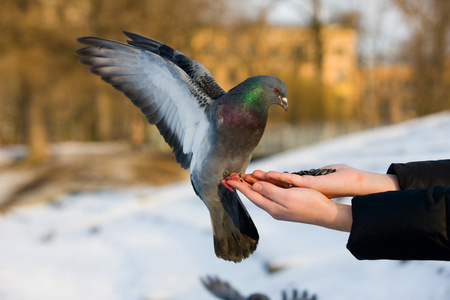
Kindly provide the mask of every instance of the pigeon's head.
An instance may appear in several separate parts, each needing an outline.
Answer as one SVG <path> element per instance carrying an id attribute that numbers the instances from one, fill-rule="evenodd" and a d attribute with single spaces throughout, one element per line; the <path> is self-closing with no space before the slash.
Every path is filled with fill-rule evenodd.
<path id="1" fill-rule="evenodd" d="M 277 78 L 273 76 L 264 75 L 256 77 L 262 81 L 262 87 L 265 92 L 265 95 L 269 104 L 277 104 L 283 107 L 287 111 L 288 111 L 287 88 L 284 82 Z"/>
<path id="2" fill-rule="evenodd" d="M 258 107 L 263 107 L 267 110 L 271 104 L 276 104 L 282 106 L 286 111 L 288 110 L 287 93 L 287 88 L 284 82 L 276 77 L 267 75 L 257 76 L 251 77 L 246 80 L 236 87 L 238 91 L 239 90 L 244 89 L 245 101 L 247 105 Z"/>
<path id="3" fill-rule="evenodd" d="M 227 99 L 232 101 L 232 103 L 237 104 L 245 109 L 249 109 L 255 111 L 262 112 L 265 117 L 267 115 L 270 104 L 277 104 L 283 107 L 287 112 L 288 108 L 288 104 L 286 96 L 287 94 L 287 88 L 284 82 L 276 77 L 267 75 L 257 76 L 251 77 L 241 83 L 229 91 L 226 98 Z"/>

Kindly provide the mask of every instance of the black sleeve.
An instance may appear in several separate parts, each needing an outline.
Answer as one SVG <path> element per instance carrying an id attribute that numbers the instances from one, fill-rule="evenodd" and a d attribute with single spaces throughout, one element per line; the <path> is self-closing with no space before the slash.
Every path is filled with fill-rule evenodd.
<path id="1" fill-rule="evenodd" d="M 424 189 L 394 191 L 354 197 L 352 201 L 353 223 L 347 247 L 354 256 L 359 259 L 384 259 L 407 260 L 450 260 L 450 244 L 449 240 L 450 228 L 450 186 L 438 186 Z"/>
<path id="2" fill-rule="evenodd" d="M 450 160 L 439 160 L 437 161 L 428 161 L 404 163 L 397 163 L 390 166 L 387 173 L 397 175 L 400 187 L 402 190 L 427 188 L 433 186 L 450 186 Z"/>

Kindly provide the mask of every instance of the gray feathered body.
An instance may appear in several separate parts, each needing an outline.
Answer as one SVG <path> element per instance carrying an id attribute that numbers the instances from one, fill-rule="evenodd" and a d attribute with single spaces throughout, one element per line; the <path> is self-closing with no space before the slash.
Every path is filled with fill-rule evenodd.
<path id="1" fill-rule="evenodd" d="M 242 174 L 246 169 L 251 159 L 253 150 L 258 144 L 263 134 L 266 125 L 268 109 L 255 111 L 245 110 L 234 102 L 241 100 L 240 95 L 230 92 L 212 104 L 207 113 L 212 125 L 206 143 L 205 152 L 200 155 L 191 171 L 191 181 L 198 196 L 203 199 L 210 212 L 213 227 L 216 255 L 229 260 L 238 261 L 252 253 L 256 248 L 259 237 L 258 233 L 249 215 L 236 192 L 232 192 L 221 186 L 220 181 L 232 173 Z"/>

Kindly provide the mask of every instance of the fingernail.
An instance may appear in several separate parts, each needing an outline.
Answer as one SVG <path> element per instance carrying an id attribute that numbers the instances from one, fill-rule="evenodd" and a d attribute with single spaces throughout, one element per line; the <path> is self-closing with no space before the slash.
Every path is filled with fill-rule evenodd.
<path id="1" fill-rule="evenodd" d="M 261 192 L 262 190 L 262 185 L 258 183 L 256 183 L 253 185 L 253 189 L 258 192 Z"/>

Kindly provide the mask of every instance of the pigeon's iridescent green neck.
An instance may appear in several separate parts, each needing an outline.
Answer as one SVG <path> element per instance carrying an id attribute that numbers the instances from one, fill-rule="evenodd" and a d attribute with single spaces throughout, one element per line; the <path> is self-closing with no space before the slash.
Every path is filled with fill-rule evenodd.
<path id="1" fill-rule="evenodd" d="M 252 86 L 248 87 L 248 91 L 244 91 L 244 97 L 243 101 L 248 105 L 257 102 L 257 99 L 262 96 L 261 95 L 263 91 L 261 85 L 255 84 Z"/>
<path id="2" fill-rule="evenodd" d="M 256 112 L 263 113 L 267 110 L 267 105 L 264 105 L 264 91 L 260 83 L 255 82 L 246 86 L 246 87 L 239 91 L 239 97 L 234 98 L 239 102 L 234 104 L 239 106 L 245 110 L 251 110 Z"/>

